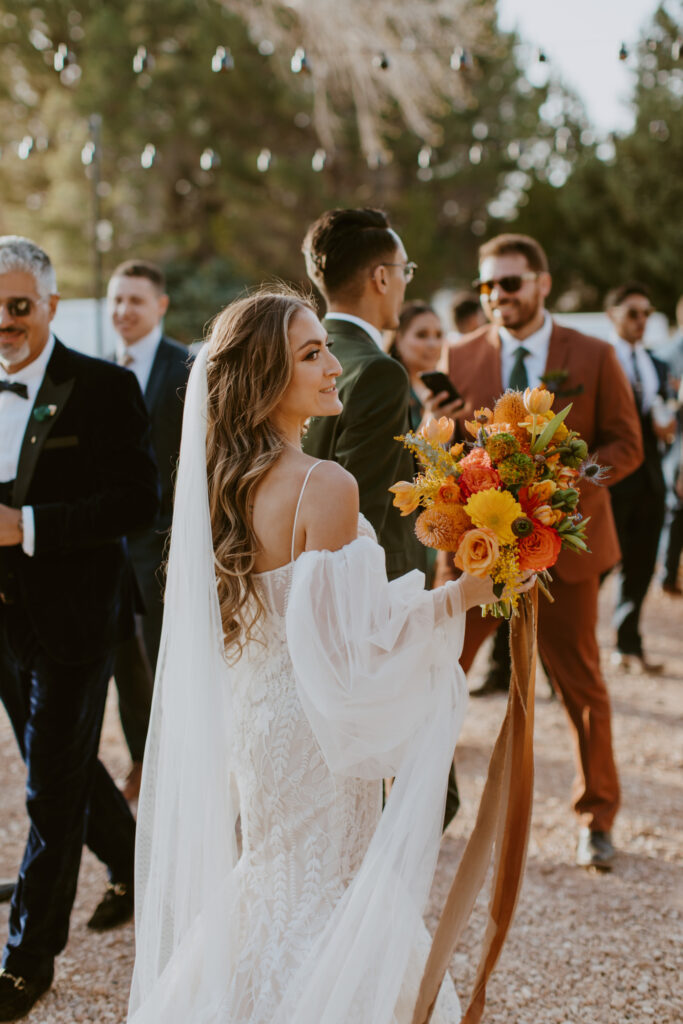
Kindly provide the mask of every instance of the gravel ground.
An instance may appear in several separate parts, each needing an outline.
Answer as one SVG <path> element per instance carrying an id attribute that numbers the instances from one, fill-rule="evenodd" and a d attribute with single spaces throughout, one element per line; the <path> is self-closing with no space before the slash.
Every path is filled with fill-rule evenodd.
<path id="1" fill-rule="evenodd" d="M 548 697 L 548 686 L 541 676 L 537 688 L 535 804 L 526 876 L 515 920 L 488 991 L 486 1024 L 647 1024 L 679 1024 L 683 1019 L 682 945 L 683 935 L 683 811 L 681 776 L 683 765 L 683 602 L 652 592 L 646 608 L 646 632 L 649 656 L 666 661 L 665 674 L 658 678 L 609 673 L 611 586 L 606 585 L 599 631 L 614 709 L 615 740 L 623 791 L 623 808 L 613 832 L 620 853 L 612 874 L 589 873 L 572 866 L 576 830 L 567 802 L 573 771 L 568 732 L 562 707 Z M 133 958 L 133 925 L 102 935 L 91 934 L 84 925 L 105 888 L 105 869 L 85 850 L 68 947 L 57 962 L 54 986 L 26 1019 L 28 1024 L 123 1023 Z M 463 806 L 444 841 L 430 906 L 430 927 L 449 886 L 457 860 L 474 820 L 492 742 L 504 711 L 504 698 L 498 696 L 472 702 L 456 757 Z M 24 773 L 6 717 L 0 712 L 0 877 L 11 876 L 19 863 L 26 832 L 23 792 Z M 469 992 L 485 922 L 486 895 L 477 902 L 471 923 L 450 967 L 463 1000 Z M 110 694 L 102 746 L 103 758 L 116 778 L 125 772 L 126 756 Z M 485 661 L 482 651 L 470 677 L 476 685 Z M 8 912 L 6 905 L 0 907 L 0 923 L 4 937 Z"/>

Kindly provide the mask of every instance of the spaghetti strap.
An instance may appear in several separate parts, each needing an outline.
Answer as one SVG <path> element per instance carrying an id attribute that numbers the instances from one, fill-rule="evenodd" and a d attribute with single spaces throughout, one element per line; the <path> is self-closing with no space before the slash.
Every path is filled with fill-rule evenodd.
<path id="1" fill-rule="evenodd" d="M 292 533 L 291 552 L 290 559 L 292 563 L 294 560 L 295 544 L 296 530 L 299 512 L 304 492 L 310 476 L 313 471 L 324 460 L 318 460 L 309 468 L 304 478 L 298 500 L 295 513 Z"/>

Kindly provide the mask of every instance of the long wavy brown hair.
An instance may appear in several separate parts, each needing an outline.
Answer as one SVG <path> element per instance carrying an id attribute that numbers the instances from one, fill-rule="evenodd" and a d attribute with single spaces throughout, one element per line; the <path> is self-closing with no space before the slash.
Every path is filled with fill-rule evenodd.
<path id="1" fill-rule="evenodd" d="M 255 636 L 255 627 L 264 610 L 252 575 L 259 544 L 252 523 L 253 498 L 260 482 L 279 457 L 286 443 L 271 421 L 271 415 L 289 385 L 292 374 L 292 356 L 287 332 L 293 316 L 303 308 L 317 313 L 309 297 L 285 285 L 266 287 L 232 303 L 215 318 L 210 332 L 207 368 L 208 397 L 206 450 L 209 499 L 218 592 L 228 661 L 238 660 L 245 642 Z"/>

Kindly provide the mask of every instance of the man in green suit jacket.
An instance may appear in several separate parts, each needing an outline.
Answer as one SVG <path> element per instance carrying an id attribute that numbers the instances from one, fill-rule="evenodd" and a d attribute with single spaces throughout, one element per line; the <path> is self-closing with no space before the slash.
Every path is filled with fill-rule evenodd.
<path id="1" fill-rule="evenodd" d="M 313 418 L 302 446 L 315 457 L 337 461 L 353 474 L 359 485 L 361 511 L 371 523 L 385 552 L 388 577 L 394 579 L 415 568 L 425 569 L 425 552 L 414 535 L 414 516 L 401 517 L 387 488 L 400 479 L 411 479 L 414 471 L 412 457 L 395 438 L 408 431 L 409 380 L 404 368 L 381 349 L 382 331 L 396 328 L 407 284 L 416 266 L 409 262 L 403 245 L 382 211 L 369 209 L 327 211 L 309 229 L 304 244 L 308 275 L 324 297 L 328 311 L 323 323 L 343 371 L 336 384 L 344 409 L 338 417 Z"/>

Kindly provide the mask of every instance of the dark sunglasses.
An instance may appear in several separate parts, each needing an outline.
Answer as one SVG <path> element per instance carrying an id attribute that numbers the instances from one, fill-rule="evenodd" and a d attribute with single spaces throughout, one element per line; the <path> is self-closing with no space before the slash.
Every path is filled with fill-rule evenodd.
<path id="1" fill-rule="evenodd" d="M 633 307 L 625 309 L 625 315 L 632 320 L 638 320 L 640 317 L 649 318 L 655 310 L 651 309 L 637 309 Z"/>
<path id="2" fill-rule="evenodd" d="M 489 296 L 494 288 L 498 288 L 509 294 L 513 294 L 519 291 L 525 281 L 535 280 L 539 275 L 534 272 L 527 272 L 519 275 L 508 275 L 498 279 L 494 279 L 483 281 L 479 279 L 472 282 L 473 287 L 477 289 L 480 295 L 484 295 Z"/>
<path id="3" fill-rule="evenodd" d="M 5 305 L 9 315 L 14 318 L 21 318 L 30 315 L 35 305 L 35 301 L 27 297 L 13 297 L 3 301 L 0 299 L 0 306 Z"/>

